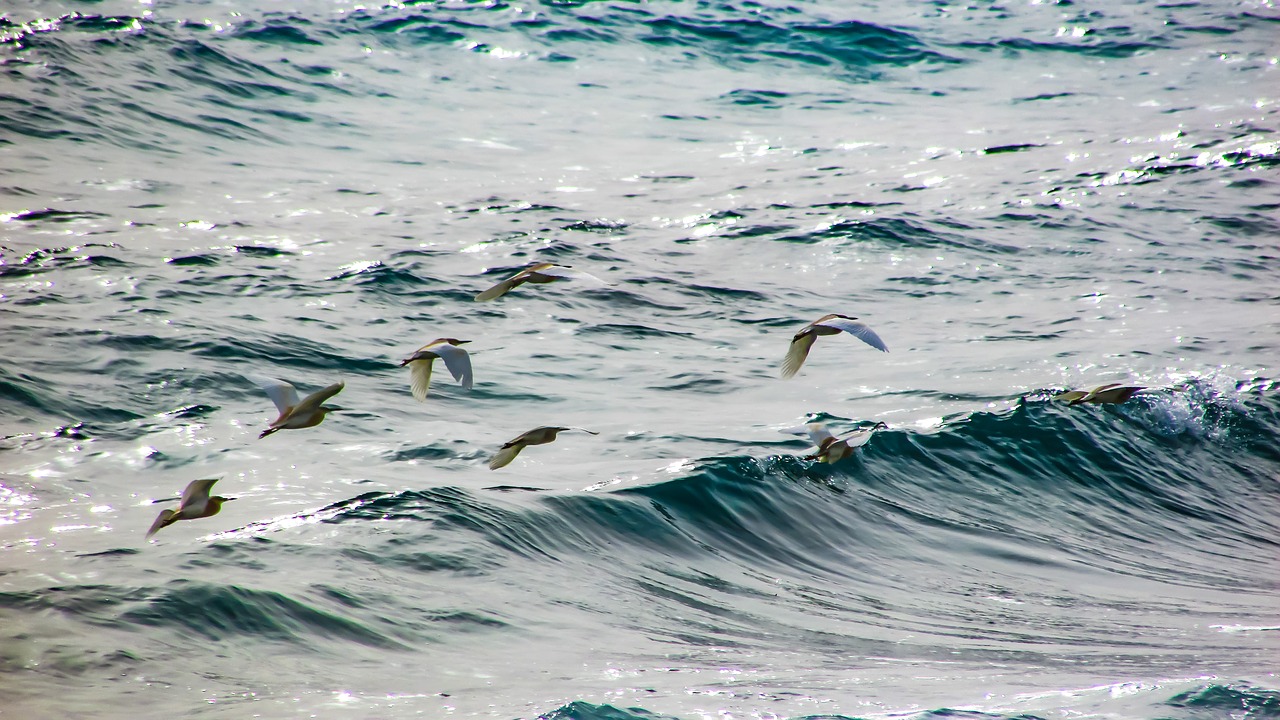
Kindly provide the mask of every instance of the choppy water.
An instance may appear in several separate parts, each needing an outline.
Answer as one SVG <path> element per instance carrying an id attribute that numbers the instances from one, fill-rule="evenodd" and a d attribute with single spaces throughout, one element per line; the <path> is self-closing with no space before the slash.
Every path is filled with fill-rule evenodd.
<path id="1" fill-rule="evenodd" d="M 0 301 L 6 350 L 0 378 L 0 717 L 651 718 L 1280 718 L 1280 466 L 1277 44 L 1280 10 L 1269 2 L 787 3 L 576 2 L 347 4 L 101 2 L 12 4 L 0 22 Z M 276 413 L 251 377 L 284 377 L 306 392 L 342 379 L 341 407 L 320 426 L 256 439 Z M 439 336 L 470 338 L 477 384 L 464 392 L 439 368 L 427 404 L 413 401 L 400 359 Z M 777 378 L 790 335 L 828 311 L 860 316 L 886 340 L 887 356 L 845 336 L 820 339 L 798 378 Z M 842 431 L 888 422 L 855 457 L 830 467 L 802 459 L 810 444 L 778 431 L 817 418 Z M 213 518 L 179 523 L 143 542 L 159 504 L 201 476 L 238 499 Z M 472 295 L 536 258 L 574 265 L 610 282 L 523 286 L 495 303 L 472 303 Z M 587 427 L 600 435 L 566 434 L 493 473 L 485 462 L 506 439 L 548 423 Z M 1154 388 L 1121 406 L 1065 407 L 1055 391 L 1125 381 Z"/>

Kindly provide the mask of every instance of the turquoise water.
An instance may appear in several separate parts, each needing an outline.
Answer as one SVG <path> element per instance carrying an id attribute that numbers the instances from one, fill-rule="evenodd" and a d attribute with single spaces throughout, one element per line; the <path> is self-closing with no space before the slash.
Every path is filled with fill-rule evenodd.
<path id="1" fill-rule="evenodd" d="M 223 3 L 17 3 L 0 22 L 0 304 L 7 347 L 0 388 L 0 713 L 26 718 L 97 717 L 885 718 L 1280 718 L 1280 575 L 1279 222 L 1276 9 L 1272 3 L 1032 2 L 1017 5 L 611 2 L 349 4 L 306 0 L 259 9 Z M 253 378 L 283 377 L 304 392 L 346 381 L 323 425 L 257 438 L 277 414 Z M 469 338 L 476 384 L 467 392 L 437 366 L 428 402 L 414 402 L 401 360 L 435 337 Z M 859 316 L 886 341 L 887 355 L 844 335 L 820 338 L 797 378 L 778 378 L 791 335 L 827 312 Z M 212 518 L 179 522 L 145 543 L 146 528 L 190 480 L 209 476 L 234 501 Z M 816 419 L 839 431 L 887 423 L 854 457 L 832 466 L 810 462 L 808 440 L 779 432 Z M 606 281 L 524 285 L 490 304 L 472 297 L 535 259 L 571 265 Z M 1065 407 L 1053 394 L 1111 381 L 1150 387 L 1124 405 Z M 486 462 L 505 441 L 541 424 L 590 428 L 526 450 L 498 472 Z"/>

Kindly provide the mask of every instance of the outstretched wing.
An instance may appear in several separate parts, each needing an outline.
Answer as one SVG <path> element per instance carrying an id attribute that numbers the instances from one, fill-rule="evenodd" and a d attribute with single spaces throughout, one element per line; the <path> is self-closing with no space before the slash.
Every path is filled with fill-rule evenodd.
<path id="1" fill-rule="evenodd" d="M 524 447 L 523 443 L 513 442 L 507 444 L 496 453 L 491 459 L 488 466 L 491 470 L 495 470 L 505 466 L 512 462 Z"/>
<path id="2" fill-rule="evenodd" d="M 273 402 L 282 416 L 289 410 L 299 403 L 299 397 L 295 387 L 284 381 L 271 378 L 256 378 L 255 382 L 263 389 Z"/>
<path id="3" fill-rule="evenodd" d="M 1071 403 L 1087 396 L 1089 393 L 1085 391 L 1075 390 L 1070 390 L 1054 395 L 1052 399 Z"/>
<path id="4" fill-rule="evenodd" d="M 837 317 L 823 320 L 815 324 L 837 329 L 848 333 L 877 349 L 884 352 L 888 352 L 888 348 L 878 335 L 868 326 L 860 321 Z"/>
<path id="5" fill-rule="evenodd" d="M 411 390 L 414 398 L 420 402 L 425 402 L 428 394 L 434 357 L 413 360 L 408 363 L 411 371 Z"/>
<path id="6" fill-rule="evenodd" d="M 149 539 L 162 528 L 166 527 L 176 521 L 175 519 L 177 514 L 174 510 L 165 509 L 161 511 L 146 534 L 146 538 Z"/>
<path id="7" fill-rule="evenodd" d="M 502 296 L 514 288 L 526 281 L 527 278 L 523 270 L 521 272 L 499 283 L 480 293 L 475 296 L 474 301 L 480 302 L 492 300 Z"/>
<path id="8" fill-rule="evenodd" d="M 811 333 L 805 333 L 793 339 L 786 355 L 783 360 L 781 376 L 785 378 L 793 377 L 799 370 L 805 361 L 810 350 L 817 337 Z"/>
<path id="9" fill-rule="evenodd" d="M 472 366 L 468 352 L 460 347 L 445 343 L 433 346 L 431 351 L 441 358 L 452 375 L 466 389 L 471 389 L 473 384 Z"/>
<path id="10" fill-rule="evenodd" d="M 598 277 L 584 271 L 565 266 L 557 265 L 548 263 L 545 266 L 530 270 L 531 274 L 535 274 L 554 278 L 574 280 L 583 280 L 600 285 L 609 285 L 610 283 Z"/>
<path id="11" fill-rule="evenodd" d="M 817 447 L 822 448 L 826 442 L 835 440 L 835 436 L 831 433 L 825 425 L 821 423 L 809 423 L 806 427 L 811 442 Z"/>
<path id="12" fill-rule="evenodd" d="M 315 412 L 324 402 L 340 392 L 345 387 L 345 382 L 341 381 L 324 388 L 309 395 L 296 406 L 293 413 L 299 416 L 305 416 Z"/>
<path id="13" fill-rule="evenodd" d="M 187 507 L 198 499 L 202 501 L 206 499 L 211 492 L 212 486 L 217 482 L 219 478 L 212 478 L 208 479 L 199 479 L 191 481 L 184 490 L 179 504 L 181 509 Z"/>

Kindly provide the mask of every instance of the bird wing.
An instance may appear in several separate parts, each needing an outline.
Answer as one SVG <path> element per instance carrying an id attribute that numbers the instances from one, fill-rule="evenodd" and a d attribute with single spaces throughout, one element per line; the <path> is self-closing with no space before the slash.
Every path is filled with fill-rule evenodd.
<path id="1" fill-rule="evenodd" d="M 186 508 L 193 505 L 207 501 L 213 485 L 217 482 L 219 478 L 212 478 L 208 479 L 199 479 L 191 481 L 184 490 L 179 504 L 180 508 Z"/>
<path id="2" fill-rule="evenodd" d="M 585 280 L 602 285 L 606 285 L 611 284 L 606 281 L 589 273 L 569 267 L 551 264 L 547 263 L 544 267 L 532 268 L 527 272 L 534 274 L 560 279 Z"/>
<path id="3" fill-rule="evenodd" d="M 820 321 L 814 324 L 838 329 L 848 333 L 877 349 L 884 352 L 888 352 L 888 348 L 877 334 L 868 326 L 860 321 L 837 317 Z"/>
<path id="4" fill-rule="evenodd" d="M 175 522 L 177 513 L 169 508 L 161 511 L 146 534 L 146 539 L 150 538 L 161 529 Z"/>
<path id="5" fill-rule="evenodd" d="M 341 381 L 330 385 L 309 395 L 295 406 L 290 415 L 296 415 L 300 417 L 314 413 L 324 402 L 340 392 L 345 387 L 345 382 Z"/>
<path id="6" fill-rule="evenodd" d="M 799 370 L 805 361 L 810 350 L 817 337 L 811 333 L 800 334 L 800 335 L 792 340 L 783 362 L 781 376 L 785 378 L 793 377 Z"/>
<path id="7" fill-rule="evenodd" d="M 835 436 L 830 432 L 824 424 L 820 423 L 810 423 L 805 428 L 812 443 L 817 447 L 822 448 L 826 442 L 835 440 Z"/>
<path id="8" fill-rule="evenodd" d="M 432 351 L 443 360 L 447 368 L 454 378 L 466 389 L 471 389 L 473 384 L 472 366 L 468 352 L 460 347 L 445 343 L 433 347 Z"/>
<path id="9" fill-rule="evenodd" d="M 508 465 L 520 452 L 525 446 L 521 443 L 513 441 L 503 446 L 491 459 L 489 463 L 489 469 L 495 470 Z"/>
<path id="10" fill-rule="evenodd" d="M 411 388 L 414 398 L 420 402 L 425 402 L 428 393 L 432 371 L 433 357 L 422 359 L 413 360 L 409 362 L 411 373 Z"/>
<path id="11" fill-rule="evenodd" d="M 1054 395 L 1053 399 L 1067 402 L 1069 403 L 1086 397 L 1089 393 L 1084 391 L 1076 390 L 1070 390 Z"/>
<path id="12" fill-rule="evenodd" d="M 530 268 L 526 268 L 475 296 L 474 301 L 481 302 L 495 299 L 504 295 L 508 292 L 526 281 L 531 270 Z"/>
<path id="13" fill-rule="evenodd" d="M 271 399 L 282 416 L 299 403 L 299 397 L 295 387 L 285 381 L 269 378 L 260 378 L 256 381 Z"/>
<path id="14" fill-rule="evenodd" d="M 874 432 L 872 429 L 859 429 L 839 439 L 850 448 L 856 448 L 866 444 L 870 439 Z"/>

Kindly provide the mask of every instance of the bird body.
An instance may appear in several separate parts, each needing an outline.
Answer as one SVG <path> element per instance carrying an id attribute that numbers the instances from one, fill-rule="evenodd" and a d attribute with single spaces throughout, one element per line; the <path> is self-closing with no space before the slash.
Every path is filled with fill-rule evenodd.
<path id="1" fill-rule="evenodd" d="M 852 317 L 836 314 L 828 314 L 808 325 L 794 335 L 782 365 L 782 377 L 789 378 L 797 373 L 805 361 L 810 350 L 818 336 L 834 335 L 843 332 L 848 333 L 877 349 L 883 352 L 888 352 L 888 348 L 875 332 L 868 326 Z"/>
<path id="2" fill-rule="evenodd" d="M 855 449 L 867 443 L 876 430 L 889 427 L 883 422 L 877 422 L 872 428 L 854 431 L 843 438 L 838 438 L 830 432 L 823 423 L 810 423 L 802 428 L 784 431 L 794 434 L 808 434 L 812 443 L 818 447 L 818 452 L 807 456 L 803 459 L 833 464 L 850 456 Z"/>
<path id="3" fill-rule="evenodd" d="M 474 300 L 480 302 L 492 300 L 502 296 L 522 284 L 527 283 L 544 284 L 569 279 L 586 279 L 604 284 L 603 280 L 582 271 L 575 270 L 570 267 L 547 262 L 534 262 L 507 279 L 476 295 Z"/>
<path id="4" fill-rule="evenodd" d="M 504 444 L 489 462 L 489 469 L 495 470 L 505 466 L 511 462 L 526 446 L 546 444 L 554 441 L 560 431 L 578 430 L 596 436 L 598 433 L 580 428 L 543 426 L 526 432 Z"/>
<path id="5" fill-rule="evenodd" d="M 146 534 L 148 539 L 160 530 L 180 520 L 198 519 L 215 515 L 219 512 L 223 503 L 235 499 L 209 495 L 211 489 L 218 478 L 195 480 L 189 483 L 183 493 L 177 510 L 166 509 L 161 511 Z"/>
<path id="6" fill-rule="evenodd" d="M 341 391 L 346 386 L 344 382 L 335 383 L 315 392 L 300 400 L 296 389 L 289 383 L 279 380 L 267 379 L 260 384 L 276 406 L 280 413 L 279 417 L 270 424 L 269 428 L 259 435 L 259 439 L 283 429 L 298 429 L 312 427 L 321 423 L 327 413 L 341 408 L 322 404 Z"/>
<path id="7" fill-rule="evenodd" d="M 1067 401 L 1069 406 L 1085 403 L 1094 404 L 1117 404 L 1125 402 L 1136 393 L 1147 388 L 1140 386 L 1129 386 L 1117 383 L 1100 385 L 1089 391 L 1073 390 L 1057 394 L 1053 399 Z"/>
<path id="8" fill-rule="evenodd" d="M 441 359 L 454 378 L 466 389 L 471 389 L 473 385 L 472 367 L 469 354 L 459 346 L 471 341 L 452 338 L 439 338 L 418 349 L 412 356 L 402 361 L 401 366 L 409 366 L 411 374 L 411 388 L 414 398 L 421 402 L 425 402 L 429 389 L 433 363 L 436 358 Z"/>

